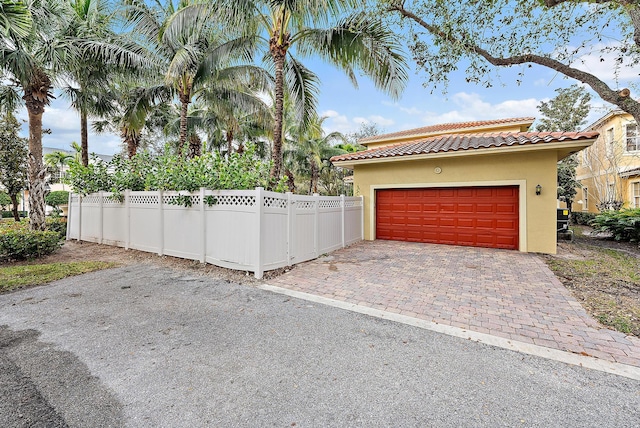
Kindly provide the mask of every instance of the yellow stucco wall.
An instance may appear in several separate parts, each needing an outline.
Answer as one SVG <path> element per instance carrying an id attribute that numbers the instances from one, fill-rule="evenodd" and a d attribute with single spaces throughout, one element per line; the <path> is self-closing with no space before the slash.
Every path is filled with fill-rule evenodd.
<path id="1" fill-rule="evenodd" d="M 626 125 L 635 123 L 632 116 L 627 113 L 621 112 L 610 116 L 605 116 L 595 128 L 600 134 L 594 144 L 578 153 L 577 158 L 579 163 L 576 172 L 577 178 L 582 185 L 583 189 L 577 189 L 573 210 L 598 213 L 598 204 L 607 200 L 610 192 L 615 192 L 615 199 L 621 198 L 627 208 L 633 207 L 632 188 L 632 183 L 640 181 L 640 177 L 623 178 L 619 176 L 618 172 L 640 167 L 640 152 L 626 152 Z M 608 141 L 608 132 L 611 132 L 612 140 Z M 585 196 L 584 188 L 588 189 Z M 613 189 L 609 190 L 611 185 Z"/>
<path id="2" fill-rule="evenodd" d="M 417 140 L 434 136 L 454 133 L 461 134 L 479 134 L 501 132 L 526 132 L 529 127 L 530 123 L 527 125 L 515 124 L 499 125 L 465 129 L 436 132 L 431 132 L 420 135 L 416 134 L 408 136 L 386 138 L 380 142 L 362 143 L 369 149 Z"/>
<path id="3" fill-rule="evenodd" d="M 540 150 L 515 153 L 484 155 L 471 155 L 424 160 L 410 160 L 406 158 L 397 161 L 366 164 L 355 164 L 354 169 L 354 194 L 364 196 L 364 225 L 365 239 L 375 239 L 375 216 L 374 197 L 376 188 L 436 187 L 449 186 L 514 185 L 520 185 L 520 251 L 556 254 L 556 175 L 557 153 L 553 150 Z M 537 196 L 534 189 L 538 183 L 542 186 L 542 194 Z M 436 167 L 441 168 L 441 173 L 434 172 Z"/>

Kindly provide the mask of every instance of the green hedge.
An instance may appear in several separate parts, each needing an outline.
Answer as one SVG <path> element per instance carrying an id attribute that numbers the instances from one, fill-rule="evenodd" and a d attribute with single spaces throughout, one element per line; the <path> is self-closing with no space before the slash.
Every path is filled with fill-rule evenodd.
<path id="1" fill-rule="evenodd" d="M 595 213 L 585 212 L 572 212 L 571 215 L 574 224 L 583 225 L 591 225 L 592 221 L 595 219 L 596 215 Z"/>
<path id="2" fill-rule="evenodd" d="M 592 224 L 597 232 L 606 232 L 611 233 L 614 239 L 620 241 L 625 241 L 640 242 L 640 208 L 635 209 L 625 209 L 618 211 L 606 211 L 599 214 L 594 219 Z"/>
<path id="3" fill-rule="evenodd" d="M 46 204 L 53 207 L 57 207 L 61 205 L 64 205 L 68 203 L 69 195 L 69 191 L 52 191 L 46 195 L 45 200 Z"/>
<path id="4" fill-rule="evenodd" d="M 0 211 L 1 218 L 13 218 L 13 213 L 10 211 L 2 210 L 4 211 Z M 18 211 L 20 217 L 25 218 L 27 214 L 27 212 L 25 211 Z"/>
<path id="5" fill-rule="evenodd" d="M 6 221 L 0 223 L 0 259 L 19 260 L 35 258 L 50 254 L 60 248 L 63 242 L 60 233 L 54 230 L 38 231 L 32 231 L 28 229 L 28 221 L 24 220 L 20 222 Z"/>

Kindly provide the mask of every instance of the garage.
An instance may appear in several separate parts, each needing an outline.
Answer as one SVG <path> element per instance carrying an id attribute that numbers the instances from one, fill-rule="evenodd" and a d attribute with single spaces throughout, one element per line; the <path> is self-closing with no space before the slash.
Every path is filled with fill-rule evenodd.
<path id="1" fill-rule="evenodd" d="M 336 166 L 353 170 L 353 193 L 363 198 L 363 239 L 382 239 L 516 250 L 524 252 L 556 253 L 557 162 L 562 159 L 591 145 L 598 134 L 591 132 L 528 132 L 534 118 L 513 118 L 496 120 L 443 124 L 369 137 L 361 141 L 367 150 L 335 156 L 331 160 Z"/>
<path id="2" fill-rule="evenodd" d="M 380 239 L 510 249 L 518 250 L 519 222 L 519 195 L 517 186 L 501 186 L 497 187 L 471 187 L 404 189 L 384 189 L 376 191 L 376 239 Z"/>

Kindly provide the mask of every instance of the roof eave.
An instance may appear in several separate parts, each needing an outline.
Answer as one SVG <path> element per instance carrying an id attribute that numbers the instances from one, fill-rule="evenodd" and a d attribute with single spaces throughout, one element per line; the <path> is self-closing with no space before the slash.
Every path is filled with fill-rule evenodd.
<path id="1" fill-rule="evenodd" d="M 365 159 L 358 159 L 339 161 L 331 161 L 336 166 L 351 169 L 356 165 L 403 161 L 414 160 L 437 159 L 479 155 L 520 153 L 518 152 L 531 151 L 548 150 L 577 152 L 588 147 L 594 143 L 596 138 L 584 139 L 569 142 L 553 142 L 547 143 L 525 144 L 517 146 L 508 146 L 472 149 L 463 149 L 452 151 L 411 155 L 406 155 L 382 157 Z"/>

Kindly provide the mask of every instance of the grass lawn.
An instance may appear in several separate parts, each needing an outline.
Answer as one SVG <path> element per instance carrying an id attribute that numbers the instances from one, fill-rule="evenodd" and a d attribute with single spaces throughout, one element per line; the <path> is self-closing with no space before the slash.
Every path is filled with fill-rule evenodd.
<path id="1" fill-rule="evenodd" d="M 557 256 L 548 256 L 546 260 L 548 265 L 591 315 L 602 324 L 618 331 L 640 337 L 640 258 L 633 254 L 629 254 L 620 250 L 591 245 L 588 239 L 580 239 L 570 244 L 564 244 L 565 253 Z"/>
<path id="2" fill-rule="evenodd" d="M 43 284 L 67 277 L 86 273 L 98 270 L 105 269 L 117 266 L 118 263 L 98 261 L 84 261 L 80 262 L 71 262 L 57 263 L 39 264 L 19 265 L 0 267 L 0 293 L 21 287 Z"/>

